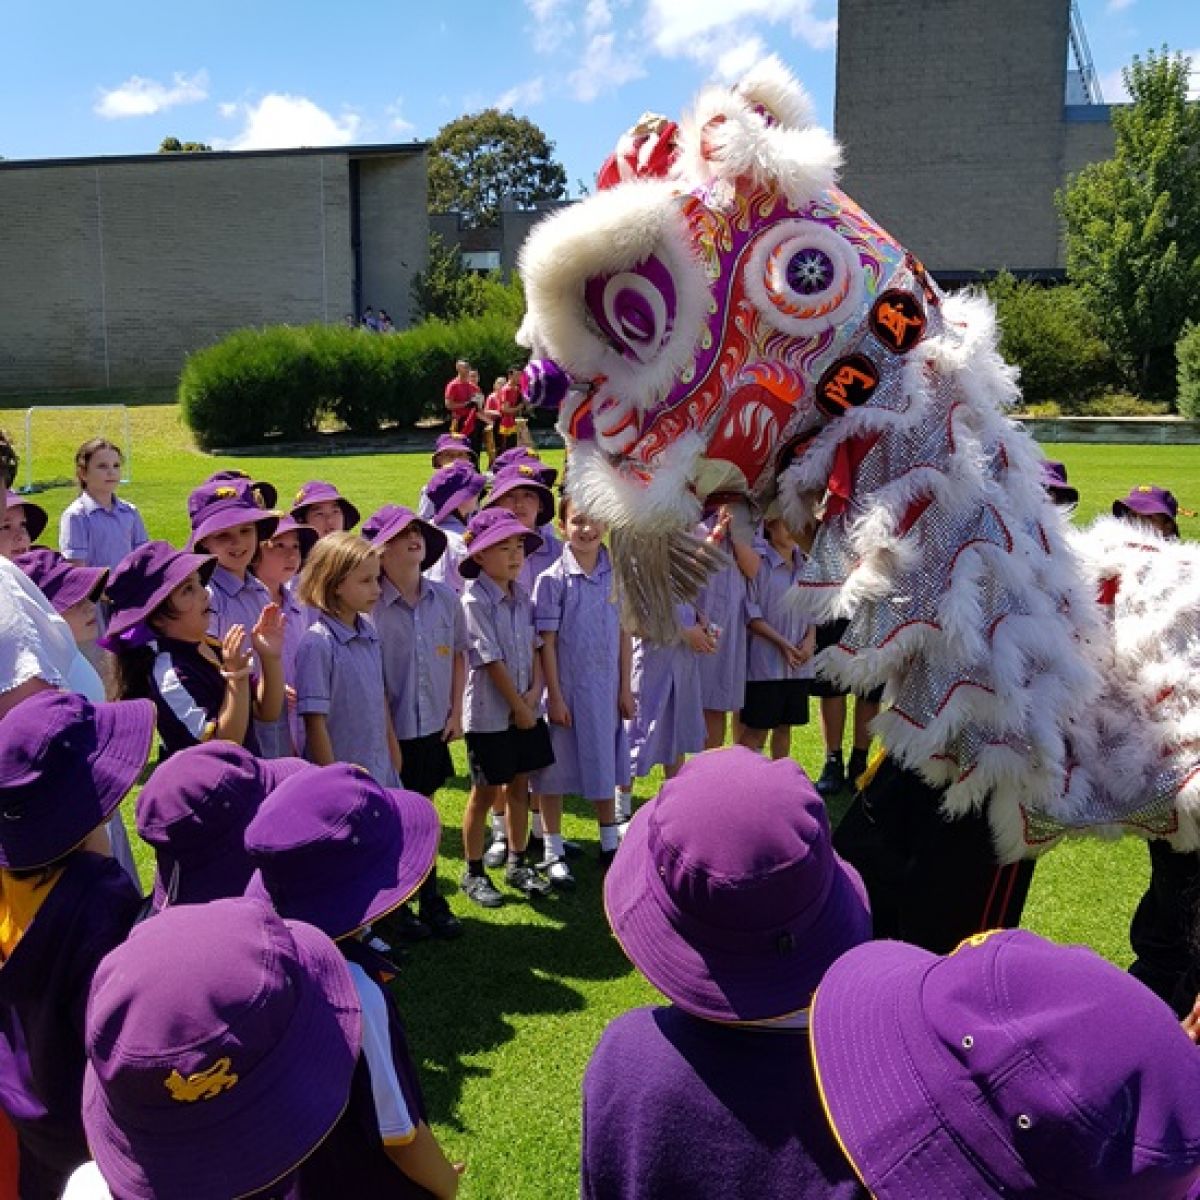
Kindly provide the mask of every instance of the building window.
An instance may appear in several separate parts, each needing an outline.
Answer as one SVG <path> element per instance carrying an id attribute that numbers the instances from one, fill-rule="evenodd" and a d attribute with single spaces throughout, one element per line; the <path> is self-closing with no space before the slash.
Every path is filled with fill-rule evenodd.
<path id="1" fill-rule="evenodd" d="M 480 251 L 464 251 L 461 255 L 462 267 L 467 270 L 478 272 L 499 271 L 501 266 L 500 255 L 500 250 L 484 250 Z"/>

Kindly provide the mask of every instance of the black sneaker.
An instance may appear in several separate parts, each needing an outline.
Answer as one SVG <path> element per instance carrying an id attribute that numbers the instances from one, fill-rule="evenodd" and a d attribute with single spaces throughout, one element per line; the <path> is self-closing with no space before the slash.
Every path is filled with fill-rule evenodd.
<path id="1" fill-rule="evenodd" d="M 414 913 L 408 905 L 402 905 L 387 920 L 389 934 L 394 934 L 402 941 L 411 943 L 427 940 L 432 936 L 432 931 L 428 925 Z"/>
<path id="2" fill-rule="evenodd" d="M 607 872 L 615 859 L 618 850 L 615 848 L 610 850 L 600 850 L 598 857 L 599 866 L 602 872 Z"/>
<path id="3" fill-rule="evenodd" d="M 523 863 L 513 863 L 508 865 L 505 872 L 505 881 L 507 885 L 521 892 L 529 898 L 549 895 L 552 890 L 551 883 L 534 868 Z"/>
<path id="4" fill-rule="evenodd" d="M 847 783 L 841 753 L 832 753 L 827 756 L 822 772 L 815 784 L 816 789 L 821 796 L 826 797 L 834 795 L 843 789 Z"/>
<path id="5" fill-rule="evenodd" d="M 544 859 L 546 854 L 544 837 L 535 836 L 531 833 L 527 841 L 526 851 L 530 861 L 538 862 Z"/>
<path id="6" fill-rule="evenodd" d="M 473 903 L 486 908 L 496 908 L 502 906 L 504 899 L 502 894 L 495 888 L 487 874 L 477 876 L 465 873 L 460 882 L 460 889 Z"/>
<path id="7" fill-rule="evenodd" d="M 439 940 L 453 940 L 461 936 L 464 931 L 462 923 L 451 911 L 448 904 L 442 897 L 437 897 L 440 902 L 421 907 L 421 919 L 429 928 L 433 937 Z"/>
<path id="8" fill-rule="evenodd" d="M 508 855 L 508 841 L 502 837 L 495 837 L 483 856 L 483 862 L 486 867 L 494 869 L 502 867 L 506 864 Z"/>
<path id="9" fill-rule="evenodd" d="M 565 838 L 563 844 L 565 856 L 569 858 L 579 858 L 583 856 L 584 852 L 583 848 L 580 844 Z"/>

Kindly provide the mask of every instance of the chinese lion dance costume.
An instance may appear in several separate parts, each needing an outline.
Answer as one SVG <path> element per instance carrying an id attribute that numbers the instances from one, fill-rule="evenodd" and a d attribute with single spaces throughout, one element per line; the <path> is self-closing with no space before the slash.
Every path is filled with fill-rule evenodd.
<path id="1" fill-rule="evenodd" d="M 525 376 L 531 399 L 556 406 L 569 453 L 569 490 L 579 505 L 611 526 L 621 599 L 631 628 L 653 638 L 669 636 L 674 600 L 692 594 L 712 564 L 691 532 L 706 498 L 740 497 L 750 513 L 776 503 L 797 529 L 821 516 L 797 600 L 815 622 L 849 617 L 847 632 L 818 662 L 820 673 L 861 693 L 885 684 L 885 704 L 874 728 L 893 757 L 944 791 L 943 809 L 951 816 L 986 806 L 998 854 L 1009 860 L 1036 854 L 1072 831 L 1167 837 L 1177 849 L 1200 849 L 1200 553 L 1106 518 L 1075 534 L 1042 491 L 1040 452 L 1028 434 L 1004 414 L 1020 396 L 1015 371 L 999 357 L 994 312 L 982 297 L 942 294 L 918 260 L 835 186 L 840 148 L 814 121 L 806 95 L 778 60 L 768 59 L 733 88 L 709 88 L 680 124 L 647 115 L 624 137 L 600 174 L 597 194 L 537 225 L 522 254 L 528 311 L 520 337 L 535 356 Z"/>

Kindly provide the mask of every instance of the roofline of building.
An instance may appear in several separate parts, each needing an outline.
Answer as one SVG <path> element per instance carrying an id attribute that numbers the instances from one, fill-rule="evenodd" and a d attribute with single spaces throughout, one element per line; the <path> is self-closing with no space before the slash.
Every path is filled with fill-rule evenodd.
<path id="1" fill-rule="evenodd" d="M 430 143 L 426 141 L 416 142 L 241 150 L 236 151 L 172 152 L 157 152 L 136 154 L 0 160 L 0 170 L 79 166 L 117 165 L 135 163 L 154 163 L 184 161 L 202 161 L 299 156 L 340 155 L 355 158 L 420 155 L 427 153 Z"/>

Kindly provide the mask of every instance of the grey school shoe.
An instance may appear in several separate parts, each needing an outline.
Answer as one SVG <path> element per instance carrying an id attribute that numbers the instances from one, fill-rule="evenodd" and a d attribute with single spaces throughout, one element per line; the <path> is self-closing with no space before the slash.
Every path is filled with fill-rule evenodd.
<path id="1" fill-rule="evenodd" d="M 498 837 L 493 839 L 483 856 L 484 866 L 495 870 L 506 865 L 508 854 L 508 841 L 504 838 Z"/>
<path id="2" fill-rule="evenodd" d="M 553 887 L 563 890 L 572 890 L 576 885 L 576 880 L 567 862 L 562 858 L 549 858 L 537 864 L 538 871 L 544 874 Z"/>
<path id="3" fill-rule="evenodd" d="M 460 882 L 460 889 L 473 903 L 486 908 L 496 908 L 502 906 L 504 902 L 503 895 L 495 888 L 487 874 L 475 876 L 465 872 Z"/>
<path id="4" fill-rule="evenodd" d="M 507 866 L 505 873 L 505 881 L 507 885 L 521 892 L 528 898 L 547 896 L 552 890 L 550 882 L 533 867 L 522 863 L 512 863 Z"/>

